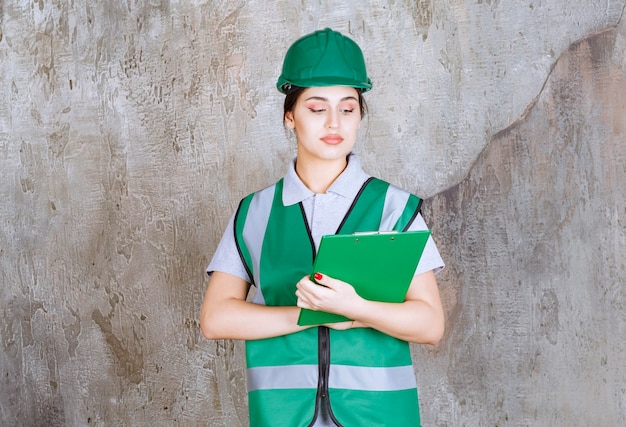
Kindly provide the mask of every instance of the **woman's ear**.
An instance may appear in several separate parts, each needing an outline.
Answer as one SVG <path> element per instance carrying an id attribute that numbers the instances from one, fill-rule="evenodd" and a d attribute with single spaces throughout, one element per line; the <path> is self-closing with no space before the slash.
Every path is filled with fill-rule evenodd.
<path id="1" fill-rule="evenodd" d="M 295 124 L 293 116 L 293 112 L 289 111 L 291 112 L 287 112 L 284 116 L 284 121 L 286 126 L 290 129 L 295 129 Z"/>

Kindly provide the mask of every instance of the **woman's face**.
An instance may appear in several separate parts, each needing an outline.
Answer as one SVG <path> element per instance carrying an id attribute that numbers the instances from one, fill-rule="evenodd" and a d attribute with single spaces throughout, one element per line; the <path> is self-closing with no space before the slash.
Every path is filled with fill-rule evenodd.
<path id="1" fill-rule="evenodd" d="M 331 87 L 317 87 L 305 89 L 298 98 L 292 111 L 285 113 L 285 120 L 286 126 L 294 130 L 297 138 L 299 161 L 318 160 L 344 160 L 355 144 L 361 120 L 361 114 L 357 90 L 351 87 L 333 86 Z"/>

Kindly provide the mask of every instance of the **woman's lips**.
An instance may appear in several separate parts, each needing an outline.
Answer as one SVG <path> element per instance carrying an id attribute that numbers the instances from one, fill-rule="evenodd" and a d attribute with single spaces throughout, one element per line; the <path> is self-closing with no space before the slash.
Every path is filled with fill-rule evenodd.
<path id="1" fill-rule="evenodd" d="M 336 145 L 340 143 L 345 139 L 339 135 L 332 134 L 334 135 L 328 135 L 320 139 L 327 144 L 334 145 Z"/>

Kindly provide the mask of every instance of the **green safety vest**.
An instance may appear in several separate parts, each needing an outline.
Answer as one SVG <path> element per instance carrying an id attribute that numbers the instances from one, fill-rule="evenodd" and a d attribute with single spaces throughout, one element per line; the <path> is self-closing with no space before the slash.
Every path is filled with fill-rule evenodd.
<path id="1" fill-rule="evenodd" d="M 323 327 L 314 327 L 303 331 L 273 338 L 246 341 L 246 353 L 250 426 L 294 427 L 312 425 L 323 404 L 335 423 L 342 426 L 420 426 L 417 390 L 408 343 L 371 328 L 360 328 L 338 331 Z M 234 232 L 238 249 L 249 276 L 257 289 L 253 302 L 270 306 L 296 306 L 295 285 L 302 277 L 311 273 L 316 250 L 301 203 L 285 207 L 282 202 L 283 179 L 275 184 L 242 199 L 236 214 Z M 381 180 L 370 178 L 363 186 L 338 229 L 337 234 L 384 230 L 406 231 L 419 212 L 421 202 L 419 198 Z"/>

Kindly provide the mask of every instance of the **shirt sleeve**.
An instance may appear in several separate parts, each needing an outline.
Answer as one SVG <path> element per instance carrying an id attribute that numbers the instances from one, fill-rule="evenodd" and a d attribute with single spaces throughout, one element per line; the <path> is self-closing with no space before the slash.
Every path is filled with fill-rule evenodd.
<path id="1" fill-rule="evenodd" d="M 209 276 L 215 271 L 224 272 L 241 278 L 251 284 L 251 281 L 239 254 L 234 237 L 234 214 L 230 219 L 225 231 L 211 260 L 206 270 Z"/>
<path id="2" fill-rule="evenodd" d="M 431 235 L 429 237 L 415 272 L 415 276 L 431 270 L 436 274 L 443 269 L 445 265 L 441 256 Z M 407 231 L 427 230 L 428 228 L 420 212 Z"/>

